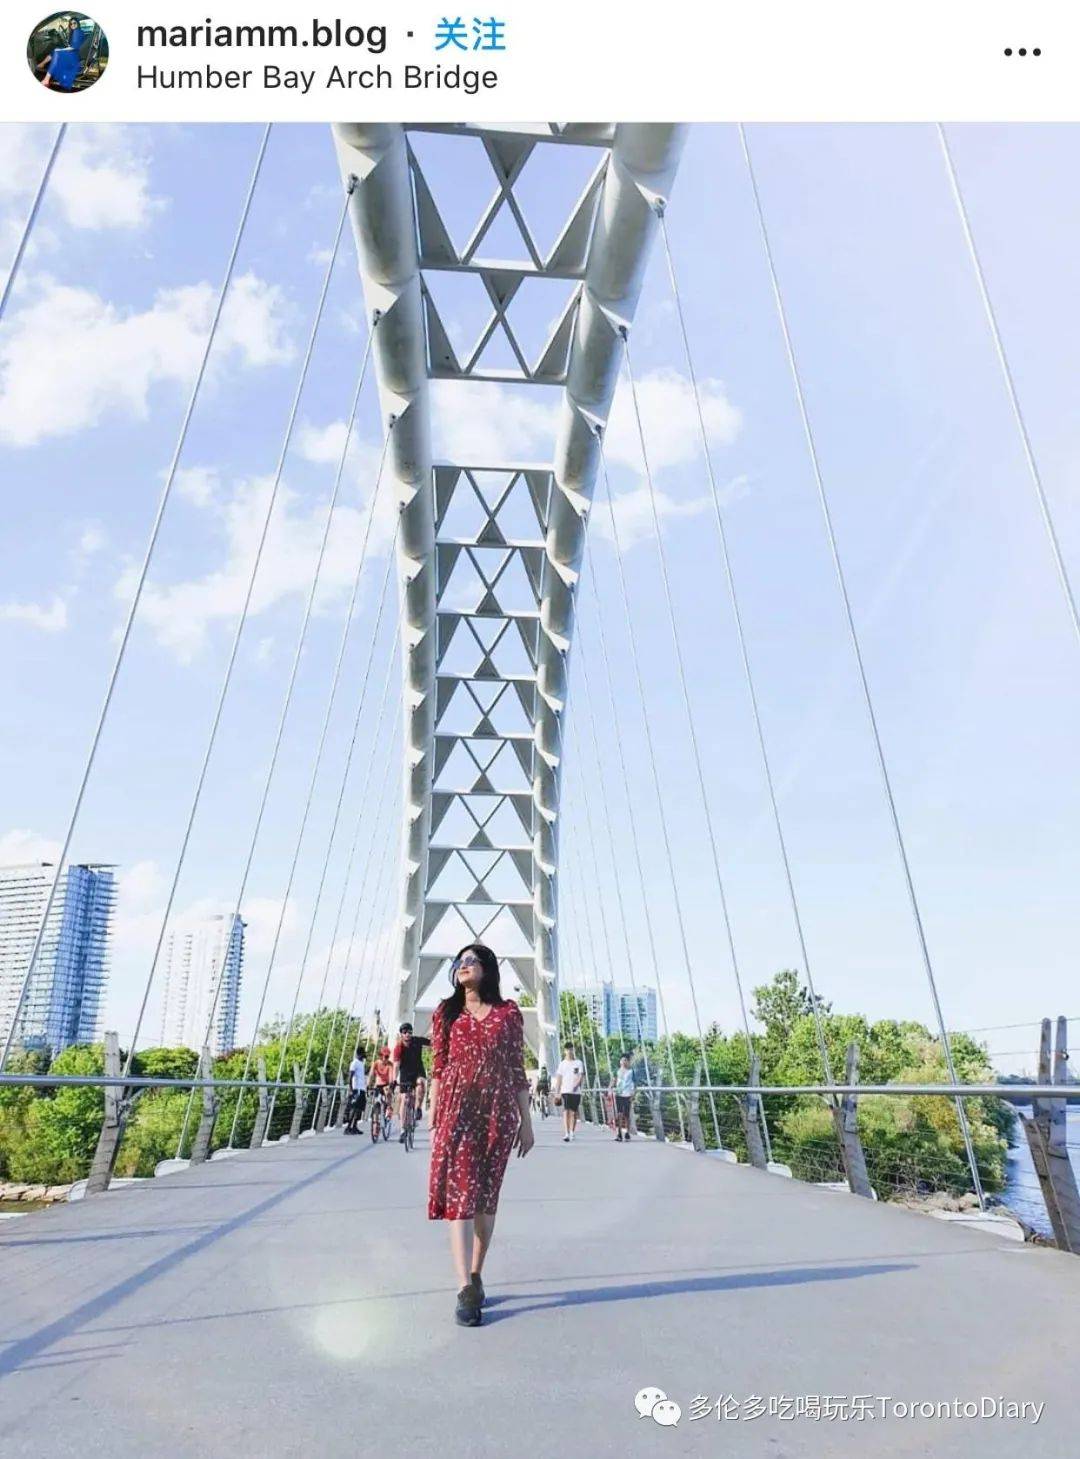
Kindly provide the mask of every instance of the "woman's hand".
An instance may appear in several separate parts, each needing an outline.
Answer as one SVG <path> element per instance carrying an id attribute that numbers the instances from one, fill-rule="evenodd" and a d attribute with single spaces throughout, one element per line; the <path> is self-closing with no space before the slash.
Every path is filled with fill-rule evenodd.
<path id="1" fill-rule="evenodd" d="M 519 1158 L 527 1155 L 534 1145 L 534 1135 L 530 1117 L 522 1117 L 514 1142 Z"/>

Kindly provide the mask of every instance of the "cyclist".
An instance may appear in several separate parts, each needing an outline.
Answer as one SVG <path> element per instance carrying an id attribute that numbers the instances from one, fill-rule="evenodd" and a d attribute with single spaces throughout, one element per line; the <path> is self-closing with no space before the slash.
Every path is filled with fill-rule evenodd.
<path id="1" fill-rule="evenodd" d="M 549 1112 L 550 1078 L 545 1065 L 540 1065 L 536 1085 L 537 1106 L 542 1117 L 546 1118 Z"/>
<path id="2" fill-rule="evenodd" d="M 392 1108 L 392 1099 L 394 1068 L 391 1060 L 389 1047 L 383 1047 L 378 1052 L 372 1064 L 371 1083 L 374 1099 L 381 1107 L 383 1112 L 382 1119 L 389 1121 Z"/>
<path id="3" fill-rule="evenodd" d="M 393 1052 L 393 1078 L 398 1090 L 398 1118 L 403 1128 L 398 1142 L 404 1142 L 405 1101 L 414 1097 L 417 1115 L 422 1108 L 426 1081 L 422 1053 L 423 1047 L 431 1045 L 429 1039 L 415 1035 L 411 1023 L 403 1022 L 399 1029 L 399 1038 Z"/>

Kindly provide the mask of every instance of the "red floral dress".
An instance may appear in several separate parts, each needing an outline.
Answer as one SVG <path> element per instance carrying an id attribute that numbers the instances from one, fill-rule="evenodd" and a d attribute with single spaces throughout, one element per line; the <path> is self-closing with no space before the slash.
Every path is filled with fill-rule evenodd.
<path id="1" fill-rule="evenodd" d="M 429 1177 L 428 1219 L 471 1219 L 477 1212 L 495 1214 L 503 1177 L 520 1120 L 517 1092 L 529 1088 L 523 1064 L 523 1018 L 517 1003 L 510 1000 L 493 1006 L 481 1021 L 464 1009 L 452 1023 L 446 1024 L 441 1005 L 432 1021 L 433 1075 L 439 1082 Z"/>

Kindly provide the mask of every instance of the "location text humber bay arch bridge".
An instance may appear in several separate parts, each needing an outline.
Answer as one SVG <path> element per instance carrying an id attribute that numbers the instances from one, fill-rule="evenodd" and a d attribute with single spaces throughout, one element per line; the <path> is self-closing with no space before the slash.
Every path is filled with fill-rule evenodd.
<path id="1" fill-rule="evenodd" d="M 592 674 L 611 715 L 596 717 L 591 700 L 582 732 L 614 769 L 629 811 L 633 876 L 615 883 L 621 915 L 624 899 L 640 899 L 666 1034 L 665 978 L 686 977 L 702 1061 L 693 1085 L 681 1084 L 640 1036 L 648 1128 L 698 1145 L 703 1108 L 717 1118 L 672 843 L 678 810 L 666 802 L 645 697 L 649 656 L 638 652 L 616 513 L 611 514 L 622 613 L 630 626 L 633 689 L 645 738 L 650 782 L 631 785 L 602 622 L 591 664 L 575 657 L 575 611 L 592 572 L 587 527 L 594 504 L 610 499 L 605 436 L 617 383 L 626 380 L 647 492 L 673 665 L 686 724 L 685 765 L 699 794 L 708 835 L 717 942 L 726 949 L 747 1041 L 751 1037 L 742 967 L 727 905 L 721 837 L 706 788 L 707 736 L 696 721 L 640 402 L 633 319 L 651 252 L 661 251 L 693 395 L 702 462 L 802 968 L 814 996 L 812 971 L 666 217 L 685 140 L 684 127 L 666 124 L 514 126 L 343 124 L 334 127 L 343 197 L 260 536 L 185 827 L 158 943 L 123 1070 L 114 1070 L 114 1091 L 135 1091 L 131 1064 L 252 602 L 264 547 L 335 262 L 352 227 L 368 328 L 348 429 L 352 430 L 362 385 L 372 370 L 378 383 L 383 428 L 374 492 L 395 505 L 394 551 L 382 586 L 381 616 L 396 561 L 404 792 L 399 840 L 372 857 L 371 827 L 358 822 L 330 947 L 347 928 L 349 876 L 368 850 L 362 885 L 393 886 L 393 850 L 399 849 L 399 918 L 383 962 L 393 969 L 396 1019 L 409 1018 L 465 941 L 488 940 L 528 996 L 527 1034 L 541 1062 L 554 1069 L 561 1040 L 584 1037 L 582 1028 L 565 1027 L 560 1004 L 559 867 L 576 851 L 561 838 L 564 766 L 571 730 L 571 664 Z M 974 1190 L 984 1198 L 767 220 L 757 188 L 751 139 L 739 130 L 762 248 L 862 699 L 950 1083 L 934 1088 L 954 1100 Z M 555 386 L 562 393 L 553 459 L 432 459 L 432 381 L 473 381 L 515 390 Z M 167 476 L 64 844 L 67 857 L 226 299 L 272 129 L 262 134 L 202 358 Z M 452 239 L 412 134 L 437 132 L 484 148 L 494 188 L 462 246 Z M 1074 1183 L 1064 1146 L 1064 1027 L 1058 1030 L 1056 1076 L 1046 1034 L 1040 1087 L 1043 1103 L 1029 1133 L 1061 1245 L 1080 1241 Z M 590 149 L 595 165 L 552 244 L 539 248 L 515 189 L 528 160 L 540 149 Z M 938 129 L 944 163 L 1067 610 L 1080 637 L 1080 618 L 943 129 Z M 343 1069 L 244 1070 L 263 1103 L 253 1143 L 262 1143 L 278 1089 L 289 1074 L 312 1098 L 297 1100 L 293 1135 L 307 1110 L 314 1130 L 332 1122 Z M 814 1001 L 823 1082 L 813 1088 L 831 1102 L 846 1181 L 861 1195 L 869 1192 L 855 1122 L 853 1064 L 834 1068 Z M 319 552 L 235 904 L 241 914 L 320 580 Z M 484 292 L 488 322 L 469 349 L 461 349 L 439 307 L 441 276 L 468 276 Z M 351 605 L 315 750 L 282 915 L 304 846 L 329 725 L 341 687 Z M 670 879 L 648 886 L 633 812 L 642 792 L 655 799 Z M 754 1165 L 771 1164 L 770 1132 L 754 1068 L 738 1091 L 746 1145 Z M 356 722 L 377 714 L 380 731 L 397 706 L 390 666 L 379 693 L 368 654 Z M 524 347 L 513 305 L 524 294 L 551 297 L 551 319 L 539 347 Z M 659 958 L 648 906 L 655 896 L 671 899 L 680 942 L 676 958 Z M 92 1186 L 109 1183 L 125 1102 L 111 1096 Z M 46 165 L 2 299 L 5 306 L 61 151 L 63 128 Z M 329 842 L 326 846 L 315 911 L 324 894 L 355 745 L 351 742 Z M 364 803 L 393 807 L 372 755 L 366 769 Z M 206 1064 L 200 1138 L 204 1157 L 214 1120 L 213 1082 Z M 589 826 L 611 831 L 603 796 L 582 786 Z M 377 985 L 376 957 L 353 991 L 353 1015 Z M 314 918 L 291 1004 L 293 1026 L 312 949 Z M 31 987 L 49 908 L 45 910 L 20 997 Z M 327 512 L 328 534 L 346 466 L 343 451 Z M 374 496 L 353 593 L 354 606 L 366 563 Z M 258 1011 L 260 1018 L 282 928 L 279 921 Z M 517 257 L 491 257 L 511 232 Z M 329 955 L 317 998 L 334 987 Z"/>

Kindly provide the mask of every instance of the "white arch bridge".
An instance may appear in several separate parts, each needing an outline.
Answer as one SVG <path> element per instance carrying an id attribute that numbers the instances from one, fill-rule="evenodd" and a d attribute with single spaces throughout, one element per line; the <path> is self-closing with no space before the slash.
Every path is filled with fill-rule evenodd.
<path id="1" fill-rule="evenodd" d="M 344 1442 L 360 1453 L 435 1441 L 442 1453 L 504 1455 L 523 1442 L 585 1445 L 598 1454 L 723 1446 L 750 1454 L 1061 1455 L 1075 1448 L 1078 1402 L 1063 1360 L 1077 1334 L 1080 1197 L 1069 1157 L 1068 1019 L 1039 1030 L 1039 1083 L 1014 1085 L 1051 1252 L 1024 1236 L 988 1189 L 986 1104 L 1001 1086 L 963 1079 L 950 1035 L 748 136 L 737 130 L 808 466 L 941 1063 L 941 1082 L 869 1085 L 859 1081 L 859 1047 L 839 1047 L 820 999 L 667 224 L 685 129 L 671 125 L 334 126 L 339 198 L 331 243 L 133 1029 L 105 1035 L 103 1073 L 34 1072 L 12 1056 L 34 1052 L 31 1037 L 65 868 L 232 289 L 272 131 L 262 134 L 202 352 L 53 874 L 17 977 L 2 987 L 0 1089 L 104 1089 L 104 1116 L 85 1184 L 72 1200 L 0 1226 L 0 1430 L 3 1454 L 38 1454 L 44 1445 L 117 1455 L 304 1454 Z M 153 1075 L 137 1063 L 342 245 L 352 232 L 368 329 L 324 526 L 251 827 L 245 827 L 233 909 L 242 918 L 294 714 L 364 382 L 374 374 L 380 405 L 378 465 L 327 693 L 315 704 L 315 744 L 301 767 L 287 871 L 249 1040 L 228 1057 L 211 1056 L 223 979 L 215 985 L 194 1075 Z M 541 1114 L 532 1158 L 510 1171 L 501 1212 L 488 1315 L 496 1334 L 460 1334 L 450 1324 L 446 1260 L 423 1217 L 424 1161 L 396 1144 L 340 1135 L 349 1052 L 358 1037 L 382 1039 L 390 1003 L 398 1020 L 430 1001 L 453 953 L 467 940 L 492 945 L 525 994 L 527 1031 L 538 1060 L 551 1070 L 563 1039 L 575 1042 L 587 1063 L 585 1126 L 570 1144 Z M 662 527 L 632 333 L 644 275 L 655 251 L 664 264 L 820 1082 L 779 1087 L 762 1083 L 702 730 L 689 691 L 699 670 L 682 634 Z M 617 613 L 628 631 L 630 694 L 617 701 L 603 615 L 588 646 L 574 629 L 582 586 L 594 585 L 588 526 L 594 503 L 608 498 L 607 430 L 622 377 L 653 536 L 663 649 L 641 649 L 611 510 Z M 731 975 L 747 1059 L 745 1083 L 719 1082 L 674 852 L 683 813 L 663 792 L 664 759 L 677 754 L 705 829 L 709 925 Z M 1066 619 L 1080 639 L 1080 619 L 1063 550 L 944 129 L 937 129 L 945 174 Z M 623 1027 L 636 1074 L 633 1139 L 612 1140 L 610 1044 L 587 1011 L 588 968 L 624 966 L 637 1026 Z M 912 1172 L 863 1141 L 863 1094 L 937 1101 L 949 1158 Z M 443 381 L 485 386 L 504 440 L 521 421 L 521 450 L 492 461 L 459 432 L 452 460 L 435 453 L 432 394 Z M 140 1100 L 148 1089 L 189 1091 L 175 1157 L 152 1180 L 113 1179 Z M 490 193 L 469 230 L 447 217 L 421 141 L 468 148 L 490 171 Z M 259 1040 L 297 876 L 315 863 L 314 902 L 270 1064 Z M 569 152 L 592 159 L 565 217 L 542 246 L 521 200 L 522 179 L 539 156 L 555 175 Z M 0 317 L 18 301 L 16 286 L 69 129 L 56 135 L 10 265 Z M 686 737 L 677 753 L 654 736 L 647 691 L 661 651 Z M 383 501 L 392 520 L 392 544 L 367 641 L 356 644 L 357 607 L 379 558 L 371 539 Z M 522 393 L 559 391 L 550 460 L 531 458 Z M 658 1000 L 658 1028 L 639 997 L 625 904 L 637 904 Z M 609 801 L 614 785 L 630 831 L 610 907 L 593 874 L 616 840 Z M 633 1403 L 639 1389 L 662 1388 L 681 1414 L 665 1436 Z M 576 737 L 580 846 L 564 834 L 566 746 Z M 465 287 L 485 305 L 479 336 L 463 347 L 451 299 Z M 824 1119 L 825 1131 L 796 1148 L 783 1118 L 794 1099 Z M 332 778 L 337 722 L 354 679 L 360 684 L 339 779 Z M 577 868 L 573 955 L 560 950 L 560 894 Z M 884 1197 L 928 1197 L 935 1188 L 949 1220 L 931 1220 Z M 667 1021 L 674 978 L 693 1014 L 685 1039 Z M 569 720 L 571 661 L 588 690 L 578 729 Z M 626 747 L 628 701 L 641 732 L 640 781 Z M 344 833 L 356 769 L 365 766 L 352 840 Z M 663 948 L 651 907 L 663 901 L 672 930 Z M 326 793 L 331 824 L 320 841 L 313 808 Z"/>

